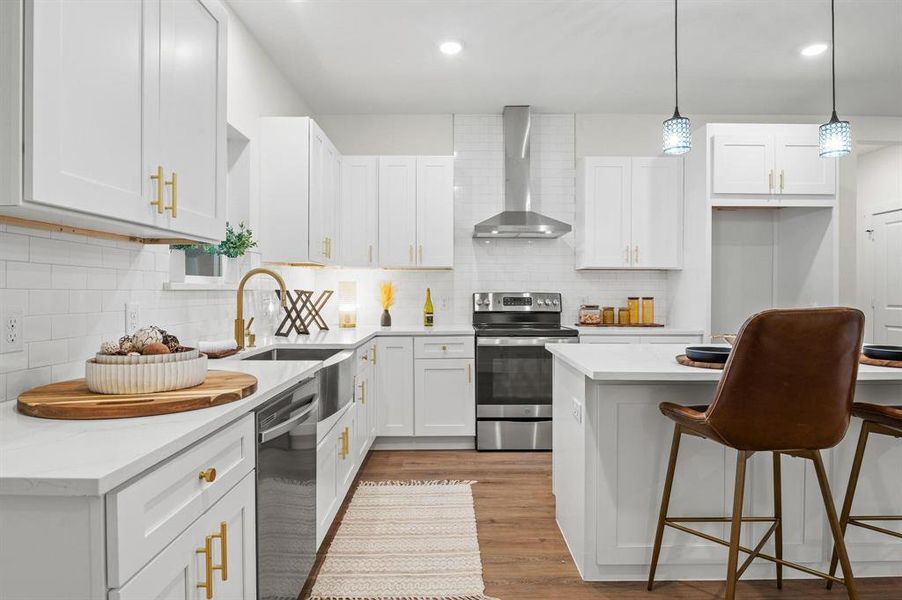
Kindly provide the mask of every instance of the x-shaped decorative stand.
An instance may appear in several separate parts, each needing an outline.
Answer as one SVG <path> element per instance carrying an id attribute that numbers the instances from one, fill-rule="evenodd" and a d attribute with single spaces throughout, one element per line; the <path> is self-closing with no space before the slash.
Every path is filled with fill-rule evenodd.
<path id="1" fill-rule="evenodd" d="M 333 290 L 323 290 L 315 300 L 312 299 L 314 292 L 305 290 L 295 290 L 287 292 L 288 305 L 285 309 L 286 313 L 275 334 L 276 336 L 288 337 L 293 331 L 298 334 L 305 335 L 309 334 L 309 327 L 315 323 L 321 331 L 330 329 L 321 315 L 321 311 L 333 294 Z M 277 288 L 274 293 L 281 299 L 281 291 Z"/>

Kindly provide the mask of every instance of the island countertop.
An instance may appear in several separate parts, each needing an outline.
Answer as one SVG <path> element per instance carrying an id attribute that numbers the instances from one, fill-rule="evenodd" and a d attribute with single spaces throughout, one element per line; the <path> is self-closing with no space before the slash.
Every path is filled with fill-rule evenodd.
<path id="1" fill-rule="evenodd" d="M 685 344 L 553 344 L 545 346 L 554 356 L 594 381 L 626 382 L 634 381 L 687 382 L 717 382 L 723 374 L 722 370 L 687 367 L 676 362 L 675 357 L 685 353 Z M 902 369 L 859 365 L 858 381 L 863 382 L 875 381 L 902 382 Z"/>

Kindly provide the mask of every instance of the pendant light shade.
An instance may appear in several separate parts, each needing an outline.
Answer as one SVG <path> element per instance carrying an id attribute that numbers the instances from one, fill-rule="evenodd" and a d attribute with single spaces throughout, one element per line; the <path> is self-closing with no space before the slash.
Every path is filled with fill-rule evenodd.
<path id="1" fill-rule="evenodd" d="M 678 108 L 678 86 L 677 21 L 677 0 L 674 0 L 674 54 L 675 76 L 675 109 L 672 117 L 663 123 L 663 153 L 669 155 L 679 155 L 689 152 L 692 146 L 691 128 L 689 119 L 680 115 Z"/>
<path id="2" fill-rule="evenodd" d="M 830 121 L 820 126 L 819 131 L 819 153 L 821 158 L 829 158 L 842 157 L 851 153 L 852 145 L 851 127 L 849 122 L 840 120 L 836 112 L 836 88 L 835 65 L 835 0 L 831 0 L 831 56 L 833 109 Z"/>

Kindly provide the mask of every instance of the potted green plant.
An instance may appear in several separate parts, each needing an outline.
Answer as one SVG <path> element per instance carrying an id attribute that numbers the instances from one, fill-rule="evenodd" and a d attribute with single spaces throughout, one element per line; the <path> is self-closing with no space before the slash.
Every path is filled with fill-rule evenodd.
<path id="1" fill-rule="evenodd" d="M 185 276 L 219 277 L 221 273 L 221 258 L 217 252 L 217 246 L 208 244 L 179 244 L 170 246 L 170 282 L 185 282 Z"/>
<path id="2" fill-rule="evenodd" d="M 245 226 L 244 222 L 240 222 L 237 230 L 228 223 L 226 225 L 226 236 L 215 249 L 216 253 L 222 256 L 222 273 L 225 280 L 230 282 L 236 281 L 240 273 L 246 270 L 246 259 L 243 258 L 250 249 L 256 247 L 257 243 L 253 238 L 253 231 Z"/>

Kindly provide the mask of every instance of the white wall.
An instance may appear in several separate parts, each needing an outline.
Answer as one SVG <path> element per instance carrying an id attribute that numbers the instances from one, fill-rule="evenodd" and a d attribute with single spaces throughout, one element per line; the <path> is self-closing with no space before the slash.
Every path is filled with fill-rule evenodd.
<path id="1" fill-rule="evenodd" d="M 424 114 L 422 115 L 316 115 L 316 120 L 339 150 L 347 155 L 451 155 L 453 151 L 453 116 L 449 114 Z"/>

